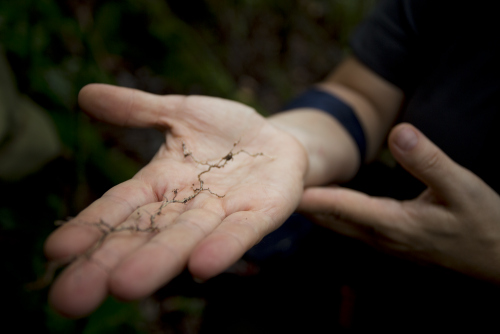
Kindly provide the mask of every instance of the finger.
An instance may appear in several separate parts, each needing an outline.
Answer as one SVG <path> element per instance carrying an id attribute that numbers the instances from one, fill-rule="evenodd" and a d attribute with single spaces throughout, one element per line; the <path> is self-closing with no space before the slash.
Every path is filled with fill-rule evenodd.
<path id="1" fill-rule="evenodd" d="M 108 295 L 107 280 L 107 273 L 99 267 L 97 263 L 83 258 L 81 258 L 66 269 L 56 280 L 52 285 L 49 294 L 49 302 L 54 309 L 62 315 L 72 318 L 77 318 L 85 316 L 91 313 L 104 299 Z"/>
<path id="2" fill-rule="evenodd" d="M 103 222 L 112 227 L 116 226 L 126 220 L 137 208 L 149 203 L 159 202 L 157 196 L 150 186 L 136 179 L 132 179 L 114 187 L 104 194 L 101 198 L 94 202 L 71 221 L 65 224 L 51 234 L 46 241 L 44 249 L 46 255 L 50 260 L 70 258 L 83 253 L 101 237 L 102 231 L 95 225 Z"/>
<path id="3" fill-rule="evenodd" d="M 112 268 L 125 256 L 148 240 L 146 235 L 138 236 L 128 236 L 127 240 L 116 240 L 116 236 L 109 237 L 100 249 L 87 257 L 82 257 L 74 263 L 59 276 L 52 286 L 49 295 L 49 301 L 54 309 L 67 317 L 76 318 L 82 317 L 88 315 L 100 305 L 108 295 L 108 278 Z"/>
<path id="4" fill-rule="evenodd" d="M 100 305 L 108 295 L 108 277 L 115 267 L 126 257 L 148 241 L 155 232 L 148 230 L 138 230 L 141 224 L 135 217 L 131 217 L 114 232 L 103 233 L 96 246 L 91 248 L 92 252 L 87 252 L 86 256 L 80 257 L 77 261 L 61 274 L 52 286 L 50 294 L 50 301 L 53 307 L 64 315 L 71 317 L 81 317 L 89 314 Z M 163 221 L 169 215 L 162 215 Z M 170 212 L 174 217 L 178 215 L 174 212 Z M 168 220 L 173 221 L 172 215 Z"/>
<path id="5" fill-rule="evenodd" d="M 368 242 L 372 239 L 375 233 L 380 233 L 396 225 L 402 225 L 407 220 L 405 210 L 401 203 L 392 199 L 371 197 L 365 194 L 345 188 L 308 188 L 304 192 L 298 211 L 305 214 L 322 225 L 342 234 Z"/>
<path id="6" fill-rule="evenodd" d="M 141 127 L 155 127 L 163 129 L 170 127 L 168 115 L 176 112 L 186 97 L 178 95 L 159 96 L 134 89 L 119 87 L 103 84 L 91 84 L 84 87 L 80 92 L 78 97 L 79 105 L 88 113 L 100 120 L 113 124 L 122 126 Z"/>
<path id="7" fill-rule="evenodd" d="M 246 187 L 244 193 L 227 200 L 224 205 L 226 211 L 228 215 L 218 227 L 194 249 L 188 263 L 189 270 L 194 277 L 202 280 L 206 280 L 219 274 L 229 267 L 242 257 L 244 253 L 257 243 L 266 235 L 278 227 L 291 214 L 298 203 L 298 198 L 290 194 L 297 194 L 302 188 L 301 183 L 297 181 L 299 188 L 284 193 L 276 188 L 269 186 L 264 189 L 260 187 Z M 272 184 L 273 180 L 268 180 L 268 185 Z"/>
<path id="8" fill-rule="evenodd" d="M 196 130 L 210 133 L 215 131 L 214 135 L 224 134 L 228 137 L 237 138 L 251 125 L 255 128 L 261 126 L 265 123 L 263 118 L 255 118 L 255 110 L 240 103 L 212 97 L 173 95 L 156 95 L 133 89 L 101 84 L 91 84 L 86 86 L 80 91 L 78 99 L 81 108 L 96 118 L 112 124 L 135 127 L 154 127 L 162 130 L 171 129 L 175 130 L 177 135 L 184 134 L 188 131 Z M 213 128 L 212 124 L 217 124 L 217 128 Z"/>
<path id="9" fill-rule="evenodd" d="M 180 273 L 186 265 L 190 254 L 197 244 L 216 228 L 222 222 L 222 215 L 206 209 L 194 209 L 185 212 L 178 216 L 174 223 L 154 237 L 150 241 L 120 263 L 110 276 L 110 290 L 116 296 L 125 300 L 132 300 L 145 297 L 149 295 Z"/>
<path id="10" fill-rule="evenodd" d="M 444 200 L 450 200 L 459 196 L 462 192 L 460 188 L 462 182 L 456 182 L 467 174 L 464 169 L 453 161 L 424 135 L 410 124 L 400 124 L 393 129 L 389 137 L 389 146 L 395 158 L 405 169 L 432 189 Z"/>
<path id="11" fill-rule="evenodd" d="M 199 244 L 193 252 L 189 260 L 188 267 L 193 276 L 202 280 L 206 280 L 219 274 L 237 261 L 249 249 L 261 240 L 263 236 L 270 232 L 275 226 L 272 219 L 265 213 L 253 211 L 247 211 L 245 212 L 237 212 L 227 217 L 219 227 Z"/>

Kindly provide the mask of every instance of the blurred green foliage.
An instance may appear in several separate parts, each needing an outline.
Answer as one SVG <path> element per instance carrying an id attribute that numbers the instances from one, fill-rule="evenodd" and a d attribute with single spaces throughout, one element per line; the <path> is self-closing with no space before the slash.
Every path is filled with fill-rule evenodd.
<path id="1" fill-rule="evenodd" d="M 276 111 L 287 99 L 323 77 L 338 63 L 348 49 L 348 36 L 357 23 L 375 4 L 377 0 L 310 0 L 294 1 L 234 0 L 221 2 L 214 0 L 67 0 L 1 0 L 0 5 L 0 40 L 15 74 L 19 91 L 29 96 L 47 111 L 55 123 L 64 148 L 62 155 L 37 173 L 17 182 L 2 182 L 0 208 L 0 243 L 2 258 L 2 287 L 9 290 L 7 312 L 2 315 L 6 329 L 11 322 L 19 330 L 53 333 L 111 333 L 141 332 L 146 328 L 136 304 L 122 304 L 110 299 L 91 317 L 76 321 L 63 319 L 54 313 L 46 303 L 46 290 L 28 293 L 23 285 L 43 272 L 43 241 L 53 228 L 54 221 L 77 213 L 113 185 L 131 177 L 148 159 L 139 153 L 146 148 L 130 146 L 116 138 L 116 129 L 94 123 L 79 111 L 77 104 L 78 91 L 86 84 L 96 82 L 132 87 L 158 94 L 204 94 L 237 100 L 252 106 L 264 114 Z"/>

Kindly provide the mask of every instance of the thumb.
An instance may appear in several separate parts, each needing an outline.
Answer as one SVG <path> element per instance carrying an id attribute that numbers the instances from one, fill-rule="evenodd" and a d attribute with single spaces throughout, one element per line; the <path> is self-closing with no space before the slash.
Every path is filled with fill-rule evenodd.
<path id="1" fill-rule="evenodd" d="M 154 127 L 162 129 L 170 128 L 170 120 L 184 101 L 185 96 L 177 95 L 172 95 L 162 96 L 144 92 L 139 90 L 103 84 L 91 84 L 82 88 L 79 94 L 78 99 L 80 107 L 93 117 L 111 124 L 134 127 Z"/>
<path id="2" fill-rule="evenodd" d="M 397 161 L 410 173 L 424 183 L 443 199 L 448 199 L 456 197 L 460 192 L 458 178 L 464 169 L 452 160 L 423 134 L 413 126 L 406 123 L 397 125 L 391 132 L 388 141 L 390 150 Z"/>

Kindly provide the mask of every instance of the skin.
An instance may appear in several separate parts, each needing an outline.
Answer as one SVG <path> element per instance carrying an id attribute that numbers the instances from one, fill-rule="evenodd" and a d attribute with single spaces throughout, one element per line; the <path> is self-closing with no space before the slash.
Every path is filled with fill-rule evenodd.
<path id="1" fill-rule="evenodd" d="M 265 235 L 277 228 L 298 205 L 304 184 L 303 180 L 308 167 L 306 153 L 302 145 L 289 134 L 272 126 L 252 109 L 238 103 L 209 97 L 157 96 L 138 91 L 104 85 L 89 85 L 82 90 L 79 96 L 80 106 L 91 115 L 104 121 L 125 126 L 153 126 L 165 131 L 166 141 L 151 162 L 130 180 L 115 186 L 71 221 L 54 232 L 46 241 L 45 252 L 50 260 L 64 259 L 84 252 L 100 238 L 101 232 L 96 228 L 85 223 L 103 221 L 114 227 L 137 225 L 144 228 L 150 224 L 149 216 L 159 208 L 165 198 L 173 199 L 173 189 L 178 189 L 178 200 L 193 194 L 192 184 L 197 182 L 197 175 L 206 168 L 183 155 L 182 142 L 201 161 L 224 158 L 237 140 L 241 140 L 237 147 L 253 153 L 264 152 L 265 156 L 252 157 L 245 154 L 236 155 L 223 169 L 215 169 L 203 175 L 205 186 L 225 197 L 221 198 L 204 191 L 186 204 L 169 204 L 155 220 L 160 231 L 154 234 L 129 231 L 111 234 L 89 260 L 83 257 L 71 264 L 55 281 L 50 292 L 50 301 L 56 310 L 69 317 L 79 317 L 90 314 L 110 293 L 123 300 L 133 300 L 147 296 L 176 276 L 187 266 L 195 277 L 204 280 L 217 275 L 236 261 Z"/>
<path id="2" fill-rule="evenodd" d="M 389 146 L 393 155 L 402 166 L 427 185 L 427 189 L 417 198 L 407 201 L 397 201 L 393 199 L 371 197 L 359 192 L 341 188 L 313 187 L 306 189 L 299 208 L 317 223 L 340 233 L 363 241 L 383 251 L 406 259 L 443 266 L 477 278 L 495 283 L 500 283 L 500 196 L 474 174 L 454 162 L 414 127 L 408 124 L 401 124 L 393 129 L 389 137 Z"/>
<path id="3" fill-rule="evenodd" d="M 204 192 L 186 204 L 169 204 L 155 220 L 159 229 L 158 233 L 124 232 L 111 234 L 93 254 L 91 260 L 81 257 L 70 265 L 53 284 L 49 296 L 52 306 L 64 316 L 81 317 L 89 314 L 110 294 L 124 301 L 146 297 L 165 284 L 187 267 L 195 278 L 206 280 L 222 272 L 267 234 L 281 225 L 297 207 L 319 224 L 361 240 L 395 254 L 439 264 L 484 279 L 499 280 L 500 244 L 500 197 L 478 178 L 449 159 L 416 129 L 406 124 L 395 127 L 389 138 L 389 145 L 395 157 L 403 166 L 428 185 L 429 189 L 414 201 L 400 202 L 389 199 L 378 199 L 345 189 L 317 186 L 347 180 L 354 176 L 361 162 L 353 139 L 334 118 L 318 110 L 296 109 L 265 119 L 246 106 L 227 100 L 197 96 L 158 96 L 130 89 L 94 84 L 83 88 L 78 98 L 82 109 L 97 119 L 122 126 L 155 127 L 165 132 L 166 141 L 152 161 L 130 180 L 116 186 L 49 237 L 45 246 L 47 257 L 53 260 L 67 259 L 92 247 L 102 234 L 98 229 L 85 223 L 103 221 L 112 226 L 148 226 L 150 214 L 156 211 L 165 199 L 172 199 L 174 189 L 178 189 L 180 199 L 191 195 L 199 173 L 206 169 L 182 153 L 183 141 L 198 161 L 221 159 L 239 139 L 238 147 L 252 153 L 263 152 L 264 156 L 253 157 L 243 154 L 237 156 L 224 167 L 203 175 L 204 185 L 224 198 Z M 375 156 L 397 117 L 404 96 L 398 88 L 385 81 L 353 58 L 349 58 L 319 86 L 351 106 L 362 123 L 367 139 L 369 160 Z"/>

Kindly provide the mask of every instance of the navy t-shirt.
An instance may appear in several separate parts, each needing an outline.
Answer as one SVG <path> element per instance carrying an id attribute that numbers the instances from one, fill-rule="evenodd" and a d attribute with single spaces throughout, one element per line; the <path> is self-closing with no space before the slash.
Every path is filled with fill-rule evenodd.
<path id="1" fill-rule="evenodd" d="M 384 0 L 377 8 L 356 30 L 351 40 L 351 48 L 358 59 L 382 77 L 404 91 L 406 99 L 399 121 L 409 122 L 417 127 L 459 164 L 471 170 L 500 193 L 499 166 L 497 160 L 500 124 L 500 51 L 500 21 L 497 17 L 496 2 L 487 0 L 468 1 L 458 0 Z"/>
<path id="2" fill-rule="evenodd" d="M 406 121 L 415 125 L 457 162 L 470 169 L 500 192 L 496 159 L 500 120 L 499 105 L 500 58 L 497 35 L 500 31 L 495 7 L 496 1 L 478 0 L 472 2 L 460 0 L 382 0 L 376 10 L 359 26 L 350 43 L 355 56 L 375 72 L 404 91 L 406 99 L 399 121 Z M 305 223 L 295 214 L 288 222 L 248 253 L 253 261 L 260 254 L 263 258 L 275 256 L 277 262 L 272 262 L 260 274 L 272 276 L 270 280 L 260 277 L 260 285 L 250 290 L 278 300 L 289 296 L 295 301 L 277 308 L 275 313 L 286 314 L 286 319 L 297 310 L 311 309 L 315 311 L 314 325 L 324 325 L 324 332 L 332 328 L 340 316 L 350 319 L 353 332 L 368 333 L 378 330 L 385 333 L 428 332 L 487 332 L 500 332 L 499 311 L 500 290 L 484 282 L 436 266 L 422 266 L 377 252 L 359 242 Z M 412 198 L 420 194 L 424 187 L 400 167 L 394 170 L 374 163 L 363 167 L 354 180 L 348 185 L 373 195 Z M 341 298 L 340 287 L 352 289 L 350 296 Z M 290 251 L 283 259 L 275 253 L 282 247 Z M 296 235 L 305 235 L 304 240 L 296 241 Z M 283 247 L 284 242 L 292 243 L 295 247 Z M 304 308 L 296 305 L 314 305 Z"/>
<path id="3" fill-rule="evenodd" d="M 359 60 L 385 79 L 403 90 L 405 95 L 405 102 L 398 120 L 413 123 L 456 162 L 469 169 L 500 193 L 500 167 L 498 163 L 500 126 L 500 23 L 497 17 L 496 1 L 480 0 L 472 1 L 454 0 L 382 0 L 374 12 L 358 27 L 351 40 L 352 51 Z M 342 268 L 351 275 L 349 284 L 358 288 L 357 303 L 354 314 L 356 328 L 370 331 L 376 328 L 401 328 L 401 332 L 414 329 L 444 329 L 450 331 L 471 329 L 481 332 L 480 328 L 499 330 L 497 315 L 499 311 L 496 301 L 500 298 L 500 289 L 441 268 L 413 266 L 408 262 L 401 263 L 384 256 L 377 257 L 370 252 L 363 252 L 361 247 L 346 243 L 350 260 L 358 266 Z M 425 187 L 399 166 L 394 170 L 381 169 L 372 165 L 361 170 L 354 185 L 371 194 L 403 198 L 415 198 Z"/>

